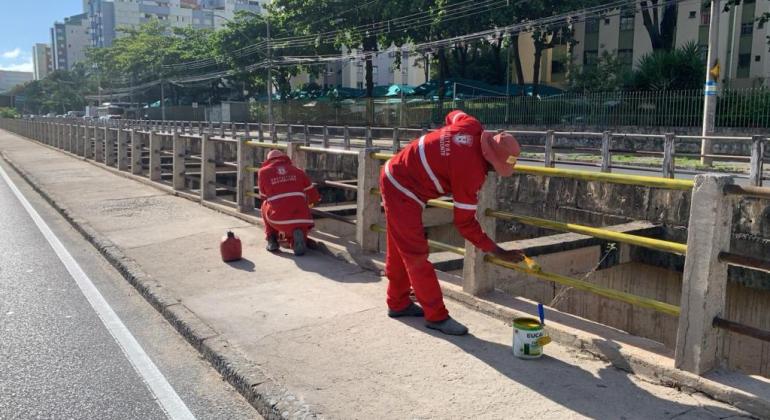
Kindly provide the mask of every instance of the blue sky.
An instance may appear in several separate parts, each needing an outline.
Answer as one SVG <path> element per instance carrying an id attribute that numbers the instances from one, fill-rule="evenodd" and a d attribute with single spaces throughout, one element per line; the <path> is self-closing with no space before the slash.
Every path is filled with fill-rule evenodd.
<path id="1" fill-rule="evenodd" d="M 0 0 L 2 13 L 0 15 L 0 70 L 32 71 L 32 46 L 36 43 L 50 43 L 50 29 L 55 21 L 62 21 L 64 17 L 82 13 L 83 0 Z"/>

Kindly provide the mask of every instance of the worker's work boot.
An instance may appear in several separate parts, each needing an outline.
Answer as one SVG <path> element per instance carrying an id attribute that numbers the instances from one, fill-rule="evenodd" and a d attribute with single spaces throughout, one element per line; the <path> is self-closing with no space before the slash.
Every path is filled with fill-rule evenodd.
<path id="1" fill-rule="evenodd" d="M 292 236 L 293 244 L 293 251 L 296 256 L 301 256 L 305 254 L 307 249 L 304 232 L 300 229 L 295 229 L 293 232 L 293 238 Z"/>
<path id="2" fill-rule="evenodd" d="M 442 321 L 436 322 L 426 321 L 426 327 L 432 329 L 438 330 L 445 334 L 452 335 L 464 335 L 468 333 L 468 328 L 463 325 L 452 318 L 448 316 L 448 318 Z"/>
<path id="3" fill-rule="evenodd" d="M 267 245 L 266 247 L 267 251 L 272 252 L 277 252 L 280 248 L 280 246 L 278 242 L 277 235 L 273 234 L 267 238 Z"/>
<path id="4" fill-rule="evenodd" d="M 388 316 L 392 318 L 405 317 L 407 316 L 420 317 L 424 316 L 424 312 L 422 308 L 414 303 L 412 301 L 409 306 L 404 309 L 399 311 L 395 311 L 391 309 L 388 310 Z"/>

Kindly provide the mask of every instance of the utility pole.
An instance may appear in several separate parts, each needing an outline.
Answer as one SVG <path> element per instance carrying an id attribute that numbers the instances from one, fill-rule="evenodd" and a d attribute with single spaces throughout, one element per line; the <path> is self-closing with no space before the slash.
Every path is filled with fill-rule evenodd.
<path id="1" fill-rule="evenodd" d="M 710 8 L 709 36 L 707 62 L 706 63 L 706 80 L 704 88 L 704 105 L 702 131 L 702 136 L 706 136 L 713 135 L 715 128 L 715 122 L 719 76 L 719 19 L 721 11 L 719 0 L 712 0 Z M 702 139 L 701 156 L 701 164 L 710 167 L 712 163 L 713 158 L 704 156 L 712 154 L 712 141 L 708 139 Z"/>
<path id="2" fill-rule="evenodd" d="M 273 121 L 272 93 L 272 50 L 271 45 L 270 22 L 270 12 L 266 16 L 266 24 L 267 46 L 268 51 L 267 76 L 267 82 L 268 108 L 268 123 L 270 127 L 272 127 Z"/>

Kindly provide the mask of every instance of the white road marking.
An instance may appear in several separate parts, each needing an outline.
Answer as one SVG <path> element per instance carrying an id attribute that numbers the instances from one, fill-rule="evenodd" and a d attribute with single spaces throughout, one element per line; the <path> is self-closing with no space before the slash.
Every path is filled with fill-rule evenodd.
<path id="1" fill-rule="evenodd" d="M 196 419 L 191 412 L 156 366 L 104 298 L 87 275 L 33 207 L 16 186 L 1 166 L 0 174 L 51 246 L 107 329 L 116 341 L 135 370 L 143 380 L 169 418 L 175 420 Z"/>

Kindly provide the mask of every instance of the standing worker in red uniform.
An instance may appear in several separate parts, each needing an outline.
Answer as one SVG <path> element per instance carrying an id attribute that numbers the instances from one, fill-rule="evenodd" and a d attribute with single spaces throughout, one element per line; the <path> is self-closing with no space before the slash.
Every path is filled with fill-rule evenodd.
<path id="1" fill-rule="evenodd" d="M 454 200 L 454 223 L 463 237 L 482 250 L 509 261 L 520 262 L 525 254 L 518 250 L 507 251 L 496 245 L 482 230 L 476 218 L 478 195 L 489 170 L 493 169 L 504 178 L 513 174 L 513 165 L 507 162 L 510 157 L 517 157 L 520 152 L 518 142 L 510 135 L 485 133 L 479 121 L 461 111 L 452 111 L 447 115 L 445 126 L 412 142 L 385 164 L 380 177 L 380 184 L 386 220 L 387 236 L 386 273 L 389 280 L 387 295 L 388 313 L 389 317 L 424 316 L 427 327 L 452 335 L 465 335 L 468 331 L 466 327 L 449 316 L 433 266 L 428 260 L 429 248 L 423 227 L 422 212 L 428 200 L 451 194 Z M 410 286 L 422 308 L 410 301 Z"/>
<path id="2" fill-rule="evenodd" d="M 307 234 L 314 225 L 310 209 L 314 205 L 320 200 L 320 195 L 305 172 L 293 165 L 289 157 L 279 150 L 272 150 L 258 172 L 258 184 L 260 196 L 263 200 L 261 212 L 265 227 L 268 251 L 275 252 L 279 250 L 279 235 L 283 235 L 287 239 L 295 254 L 299 256 L 305 254 L 307 243 Z"/>

